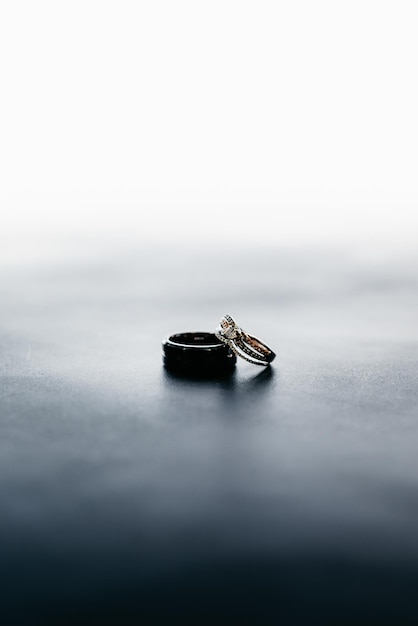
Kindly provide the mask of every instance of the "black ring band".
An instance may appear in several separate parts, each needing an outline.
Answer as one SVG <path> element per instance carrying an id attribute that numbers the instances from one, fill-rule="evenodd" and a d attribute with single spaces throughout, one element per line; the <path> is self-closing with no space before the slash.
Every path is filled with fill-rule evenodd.
<path id="1" fill-rule="evenodd" d="M 236 361 L 236 357 L 229 347 L 219 340 L 214 333 L 202 332 L 187 332 L 185 333 L 177 333 L 170 336 L 163 342 L 164 359 L 164 363 L 168 368 L 185 371 L 192 371 L 196 373 L 220 373 L 234 369 Z"/>

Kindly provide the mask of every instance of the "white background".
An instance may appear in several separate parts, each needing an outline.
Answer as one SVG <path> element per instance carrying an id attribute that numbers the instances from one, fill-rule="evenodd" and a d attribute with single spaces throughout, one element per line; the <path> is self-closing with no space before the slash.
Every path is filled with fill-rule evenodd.
<path id="1" fill-rule="evenodd" d="M 4 0 L 0 5 L 0 143 L 1 261 L 23 262 L 73 251 L 75 241 L 79 250 L 170 241 L 174 238 L 203 245 L 215 236 L 222 246 L 231 240 L 287 246 L 339 246 L 399 254 L 414 250 L 417 237 L 418 180 L 418 5 L 416 1 L 216 1 L 34 1 Z"/>

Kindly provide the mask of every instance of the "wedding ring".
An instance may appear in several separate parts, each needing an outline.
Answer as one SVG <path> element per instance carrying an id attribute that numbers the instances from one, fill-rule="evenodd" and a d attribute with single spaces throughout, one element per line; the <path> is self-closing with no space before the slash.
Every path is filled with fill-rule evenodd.
<path id="1" fill-rule="evenodd" d="M 241 328 L 237 324 L 233 318 L 229 315 L 225 315 L 221 320 L 219 325 L 215 332 L 216 337 L 225 344 L 238 356 L 253 364 L 264 366 L 268 366 L 274 359 L 276 355 L 267 345 L 257 338 L 247 333 Z"/>
<path id="2" fill-rule="evenodd" d="M 186 332 L 184 333 L 177 333 L 168 337 L 163 341 L 164 363 L 167 368 L 176 371 L 190 372 L 197 375 L 210 373 L 219 374 L 232 371 L 235 366 L 236 360 L 236 356 L 225 343 L 219 340 L 213 333 L 203 332 Z"/>

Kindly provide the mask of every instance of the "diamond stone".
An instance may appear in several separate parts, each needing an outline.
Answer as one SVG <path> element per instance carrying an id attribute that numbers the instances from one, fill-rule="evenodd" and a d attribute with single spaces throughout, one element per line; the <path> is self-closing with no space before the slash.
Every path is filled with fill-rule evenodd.
<path id="1" fill-rule="evenodd" d="M 225 317 L 220 321 L 221 333 L 228 339 L 235 339 L 238 335 L 238 330 L 236 325 L 231 318 L 231 321 Z"/>

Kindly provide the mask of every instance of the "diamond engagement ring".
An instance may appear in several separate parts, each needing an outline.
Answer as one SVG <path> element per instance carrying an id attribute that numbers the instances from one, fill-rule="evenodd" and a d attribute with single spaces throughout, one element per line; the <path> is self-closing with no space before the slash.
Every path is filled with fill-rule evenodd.
<path id="1" fill-rule="evenodd" d="M 221 320 L 219 325 L 215 332 L 216 337 L 221 341 L 228 345 L 233 352 L 237 355 L 251 363 L 263 366 L 268 366 L 274 359 L 276 355 L 267 345 L 255 337 L 250 335 L 237 325 L 233 318 L 229 315 L 225 315 Z"/>

